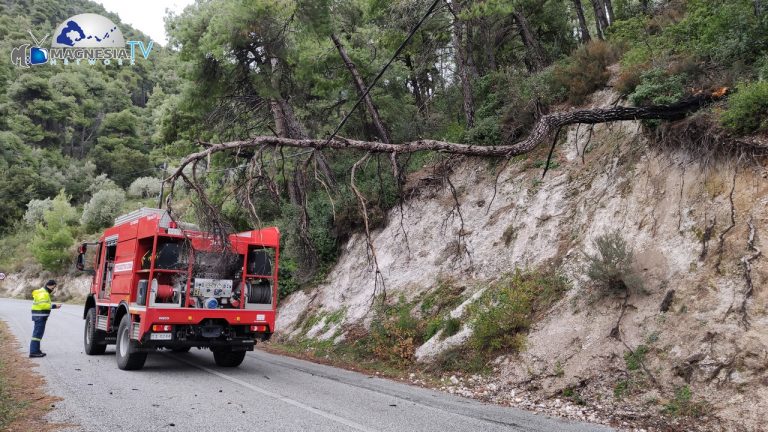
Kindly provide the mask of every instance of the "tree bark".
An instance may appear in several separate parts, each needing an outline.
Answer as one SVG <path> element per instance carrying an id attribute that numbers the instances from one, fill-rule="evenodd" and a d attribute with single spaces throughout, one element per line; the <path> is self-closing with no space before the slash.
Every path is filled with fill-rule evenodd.
<path id="1" fill-rule="evenodd" d="M 472 156 L 499 157 L 510 157 L 527 153 L 534 149 L 562 127 L 574 124 L 596 124 L 617 121 L 642 120 L 679 120 L 713 102 L 724 98 L 727 93 L 727 88 L 717 92 L 697 95 L 669 105 L 658 105 L 643 107 L 621 107 L 590 109 L 548 114 L 539 119 L 529 136 L 519 142 L 508 145 L 480 146 L 425 139 L 399 144 L 391 144 L 348 139 L 337 137 L 329 141 L 325 139 L 293 139 L 270 136 L 263 136 L 244 141 L 236 141 L 217 144 L 199 143 L 208 147 L 199 152 L 191 154 L 182 160 L 177 169 L 166 181 L 174 181 L 181 176 L 184 168 L 195 161 L 203 159 L 214 153 L 266 146 L 289 147 L 323 149 L 328 148 L 340 150 L 358 150 L 376 153 L 403 154 L 425 151 L 433 151 Z"/>
<path id="2" fill-rule="evenodd" d="M 604 3 L 600 0 L 591 0 L 595 16 L 595 23 L 597 32 L 596 32 L 599 39 L 604 40 L 604 31 L 608 28 L 608 24 L 605 11 Z"/>
<path id="3" fill-rule="evenodd" d="M 410 54 L 405 54 L 403 58 L 404 58 L 404 62 L 409 71 L 408 82 L 411 88 L 411 92 L 414 96 L 414 100 L 420 113 L 424 114 L 426 110 L 426 106 L 424 100 L 421 87 L 419 83 L 417 72 L 414 67 Z"/>
<path id="4" fill-rule="evenodd" d="M 540 45 L 532 33 L 530 25 L 525 16 L 519 11 L 512 12 L 512 14 L 526 50 L 526 61 L 529 72 L 534 72 L 542 69 L 546 64 L 545 57 Z"/>
<path id="5" fill-rule="evenodd" d="M 609 25 L 612 25 L 614 22 L 614 12 L 612 4 L 612 0 L 603 0 L 605 6 L 605 10 L 607 14 L 607 20 Z"/>
<path id="6" fill-rule="evenodd" d="M 332 33 L 330 36 L 347 68 L 352 76 L 356 88 L 361 96 L 364 94 L 367 88 L 354 63 L 348 55 L 343 45 L 336 35 Z M 369 93 L 365 95 L 364 100 L 365 105 L 379 136 L 379 140 L 386 143 L 390 143 L 391 139 L 390 135 L 384 124 L 374 103 Z"/>
<path id="7" fill-rule="evenodd" d="M 463 107 L 467 129 L 474 127 L 475 105 L 470 76 L 469 64 L 467 59 L 467 55 L 464 44 L 463 31 L 464 25 L 458 16 L 461 11 L 460 3 L 457 2 L 454 6 L 453 31 L 452 37 L 453 41 L 456 67 L 456 72 L 460 79 L 462 87 L 463 99 Z"/>
<path id="8" fill-rule="evenodd" d="M 588 43 L 591 39 L 586 19 L 584 13 L 583 6 L 580 0 L 572 0 L 576 14 L 578 19 L 580 30 L 580 39 L 582 43 Z"/>

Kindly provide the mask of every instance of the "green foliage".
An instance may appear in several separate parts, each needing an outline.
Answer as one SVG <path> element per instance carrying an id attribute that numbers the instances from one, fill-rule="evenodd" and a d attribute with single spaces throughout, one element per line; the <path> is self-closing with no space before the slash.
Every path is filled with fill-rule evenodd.
<path id="1" fill-rule="evenodd" d="M 737 134 L 746 134 L 768 130 L 768 81 L 760 81 L 756 82 L 739 84 L 736 93 L 730 96 L 728 102 L 728 108 L 721 113 L 720 117 L 722 125 L 731 132 Z"/>
<path id="2" fill-rule="evenodd" d="M 49 198 L 42 200 L 32 199 L 27 205 L 27 210 L 24 215 L 24 222 L 30 225 L 34 226 L 38 223 L 43 222 L 45 213 L 53 208 L 53 201 Z"/>
<path id="3" fill-rule="evenodd" d="M 469 342 L 471 348 L 480 352 L 492 352 L 500 350 L 522 351 L 525 347 L 525 335 L 536 313 L 543 311 L 560 298 L 568 288 L 568 283 L 561 275 L 538 272 L 523 272 L 518 270 L 510 275 L 506 275 L 500 280 L 488 287 L 479 300 L 470 307 L 473 332 Z"/>
<path id="4" fill-rule="evenodd" d="M 632 267 L 633 259 L 633 254 L 619 230 L 600 235 L 592 242 L 596 251 L 594 255 L 585 254 L 586 260 L 586 275 L 603 291 L 624 291 L 628 292 L 642 290 L 642 282 L 635 272 Z"/>
<path id="5" fill-rule="evenodd" d="M 157 197 L 161 191 L 162 180 L 154 177 L 140 177 L 133 181 L 129 187 L 127 192 L 129 196 L 142 198 Z"/>
<path id="6" fill-rule="evenodd" d="M 685 91 L 684 85 L 686 78 L 684 75 L 669 75 L 665 71 L 658 69 L 653 69 L 641 75 L 640 82 L 635 88 L 633 93 L 629 95 L 629 100 L 636 105 L 645 105 L 668 104 L 678 101 L 683 98 Z"/>
<path id="7" fill-rule="evenodd" d="M 413 305 L 407 302 L 404 297 L 400 296 L 395 304 L 378 303 L 370 328 L 370 335 L 364 343 L 371 355 L 381 360 L 394 364 L 403 366 L 412 363 L 415 348 L 423 342 L 423 323 L 412 314 Z"/>
<path id="8" fill-rule="evenodd" d="M 645 355 L 649 352 L 648 347 L 644 345 L 640 345 L 633 351 L 628 351 L 624 356 L 625 361 L 626 365 L 628 371 L 635 371 L 640 369 L 644 361 Z"/>
<path id="9" fill-rule="evenodd" d="M 44 212 L 43 222 L 38 222 L 30 248 L 35 258 L 46 270 L 60 271 L 72 261 L 69 249 L 74 243 L 72 226 L 77 222 L 77 214 L 75 210 L 69 203 L 69 197 L 62 191 L 52 202 L 52 208 Z"/>
<path id="10" fill-rule="evenodd" d="M 80 222 L 90 232 L 112 225 L 115 218 L 121 213 L 125 199 L 125 193 L 119 189 L 105 189 L 97 192 L 93 195 L 89 202 L 85 204 Z"/>
<path id="11" fill-rule="evenodd" d="M 606 68 L 616 60 L 616 54 L 610 45 L 601 41 L 594 41 L 579 48 L 568 58 L 558 63 L 554 68 L 551 79 L 553 91 L 564 96 L 570 104 L 577 105 L 583 103 L 587 96 L 599 89 L 603 88 L 608 81 L 610 74 Z"/>
<path id="12" fill-rule="evenodd" d="M 700 417 L 706 414 L 708 407 L 706 403 L 702 402 L 697 402 L 693 400 L 693 393 L 688 385 L 676 388 L 673 399 L 664 405 L 663 410 L 664 413 L 672 416 L 679 417 L 683 416 L 688 417 Z"/>

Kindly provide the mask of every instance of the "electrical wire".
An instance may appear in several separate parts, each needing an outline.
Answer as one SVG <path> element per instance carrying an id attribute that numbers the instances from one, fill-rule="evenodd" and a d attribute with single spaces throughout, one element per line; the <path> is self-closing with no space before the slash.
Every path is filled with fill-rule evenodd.
<path id="1" fill-rule="evenodd" d="M 375 85 L 380 78 L 409 42 L 415 33 L 431 14 L 434 10 L 441 0 L 435 0 L 419 22 L 412 28 L 407 37 L 401 44 L 389 60 L 379 72 L 365 91 L 359 98 L 349 112 L 345 116 L 326 141 L 325 145 L 329 144 L 330 142 L 337 134 L 364 99 Z"/>

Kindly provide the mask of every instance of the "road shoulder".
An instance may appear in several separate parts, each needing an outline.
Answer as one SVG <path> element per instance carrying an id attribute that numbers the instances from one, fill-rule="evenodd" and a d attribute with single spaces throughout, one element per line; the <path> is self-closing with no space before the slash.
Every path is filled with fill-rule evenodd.
<path id="1" fill-rule="evenodd" d="M 35 370 L 38 366 L 35 362 L 24 356 L 20 350 L 20 345 L 4 321 L 0 320 L 0 430 L 11 432 L 44 431 L 53 431 L 70 425 L 51 423 L 45 419 L 46 414 L 54 408 L 57 402 L 62 399 L 50 395 L 45 392 L 46 380 Z"/>

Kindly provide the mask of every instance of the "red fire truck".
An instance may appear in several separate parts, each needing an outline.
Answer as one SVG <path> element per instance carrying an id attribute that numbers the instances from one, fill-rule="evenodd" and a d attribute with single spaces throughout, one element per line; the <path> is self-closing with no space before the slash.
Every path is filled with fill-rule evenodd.
<path id="1" fill-rule="evenodd" d="M 94 263 L 92 286 L 84 308 L 84 348 L 87 355 L 103 354 L 108 344 L 116 344 L 117 367 L 124 370 L 142 369 L 149 351 L 169 349 L 175 352 L 187 352 L 191 347 L 206 348 L 212 350 L 216 365 L 234 367 L 241 365 L 247 351 L 252 351 L 257 340 L 269 340 L 275 327 L 279 249 L 279 231 L 275 227 L 228 235 L 228 241 L 221 241 L 189 224 L 174 222 L 165 210 L 143 208 L 117 218 L 113 227 L 107 229 L 97 242 L 81 244 L 76 266 L 83 271 L 88 261 Z"/>

